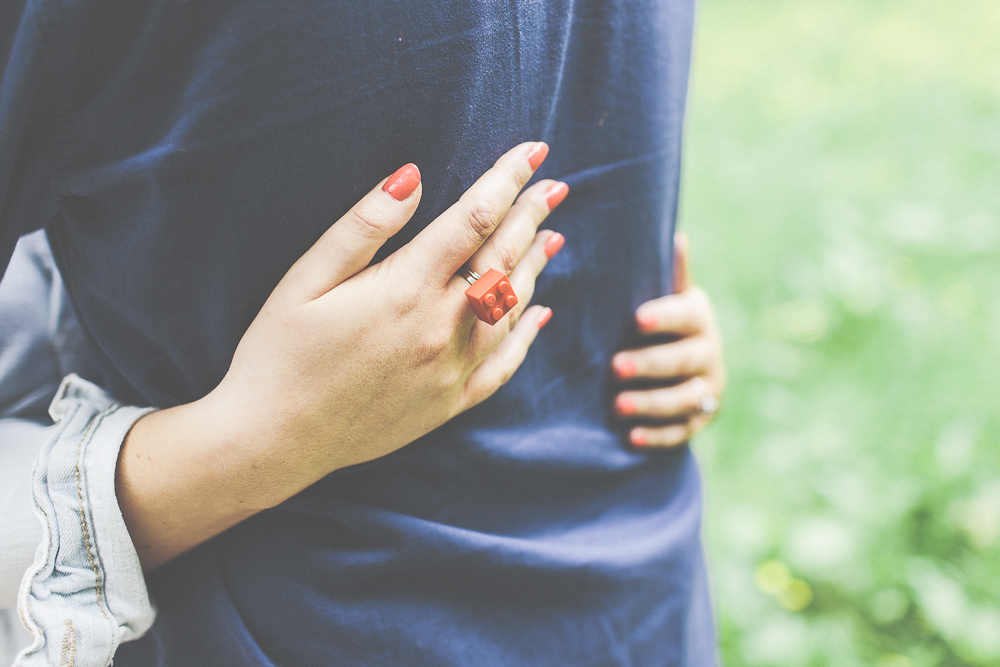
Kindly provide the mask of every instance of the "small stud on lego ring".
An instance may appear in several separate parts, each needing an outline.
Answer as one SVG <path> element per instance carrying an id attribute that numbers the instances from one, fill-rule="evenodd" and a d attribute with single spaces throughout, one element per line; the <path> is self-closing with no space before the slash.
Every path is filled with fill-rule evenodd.
<path id="1" fill-rule="evenodd" d="M 465 293 L 477 317 L 491 326 L 495 324 L 519 302 L 514 293 L 507 275 L 495 269 L 491 269 L 482 276 L 469 268 L 463 265 L 458 273 L 471 285 Z"/>

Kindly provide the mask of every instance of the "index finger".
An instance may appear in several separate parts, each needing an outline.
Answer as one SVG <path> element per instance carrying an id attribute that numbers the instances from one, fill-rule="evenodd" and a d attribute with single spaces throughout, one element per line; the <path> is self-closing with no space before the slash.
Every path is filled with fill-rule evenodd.
<path id="1" fill-rule="evenodd" d="M 498 161 L 463 194 L 459 200 L 425 228 L 404 248 L 409 260 L 414 262 L 423 275 L 436 280 L 443 286 L 492 234 L 508 212 L 517 196 L 546 156 L 549 147 L 543 142 L 526 142 L 515 147 L 500 157 Z"/>
<path id="2" fill-rule="evenodd" d="M 680 294 L 672 294 L 641 304 L 636 313 L 636 321 L 642 334 L 670 334 L 684 336 L 696 335 L 712 327 L 712 310 L 706 294 L 699 288 L 694 287 Z"/>

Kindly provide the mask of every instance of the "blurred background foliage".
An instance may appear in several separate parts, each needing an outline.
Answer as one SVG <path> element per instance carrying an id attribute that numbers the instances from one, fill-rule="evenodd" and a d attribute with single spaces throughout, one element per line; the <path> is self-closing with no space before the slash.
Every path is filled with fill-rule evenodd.
<path id="1" fill-rule="evenodd" d="M 1000 116 L 1000 1 L 978 0 L 944 3 L 927 0 L 701 0 L 689 114 L 680 225 L 690 233 L 695 275 L 716 300 L 727 348 L 730 382 L 722 414 L 695 443 L 706 477 L 706 539 L 712 564 L 723 664 L 902 667 L 1000 664 Z"/>

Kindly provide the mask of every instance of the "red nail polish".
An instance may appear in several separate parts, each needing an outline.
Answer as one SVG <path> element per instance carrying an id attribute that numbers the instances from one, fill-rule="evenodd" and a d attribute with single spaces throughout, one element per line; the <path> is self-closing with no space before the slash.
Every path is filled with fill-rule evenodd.
<path id="1" fill-rule="evenodd" d="M 420 181 L 420 172 L 418 168 L 415 164 L 410 163 L 397 170 L 385 183 L 381 189 L 398 201 L 403 201 L 413 193 Z"/>
<path id="2" fill-rule="evenodd" d="M 650 314 L 645 314 L 637 316 L 637 321 L 640 327 L 645 330 L 652 330 L 656 328 L 657 321 L 656 317 Z"/>
<path id="3" fill-rule="evenodd" d="M 569 186 L 565 183 L 559 182 L 550 187 L 546 194 L 546 201 L 550 211 L 555 209 L 560 204 L 561 204 L 568 194 L 569 190 Z"/>
<path id="4" fill-rule="evenodd" d="M 613 363 L 614 368 L 620 378 L 627 379 L 635 376 L 637 370 L 635 364 L 631 360 L 620 358 L 616 358 Z"/>
<path id="5" fill-rule="evenodd" d="M 643 447 L 648 445 L 649 443 L 648 437 L 645 432 L 635 429 L 630 434 L 630 440 L 634 446 Z"/>
<path id="6" fill-rule="evenodd" d="M 538 325 L 539 331 L 547 325 L 552 316 L 552 312 L 551 308 L 545 308 L 544 312 L 539 319 Z"/>
<path id="7" fill-rule="evenodd" d="M 558 232 L 554 234 L 545 242 L 544 249 L 546 256 L 550 259 L 560 251 L 564 245 L 565 241 L 565 237 Z"/>
<path id="8" fill-rule="evenodd" d="M 616 400 L 616 407 L 618 412 L 623 415 L 632 415 L 636 413 L 638 409 L 636 405 L 632 400 L 622 396 L 619 396 Z"/>
<path id="9" fill-rule="evenodd" d="M 531 149 L 528 154 L 527 158 L 532 169 L 537 170 L 547 156 L 549 149 L 548 145 L 544 142 L 537 142 Z"/>

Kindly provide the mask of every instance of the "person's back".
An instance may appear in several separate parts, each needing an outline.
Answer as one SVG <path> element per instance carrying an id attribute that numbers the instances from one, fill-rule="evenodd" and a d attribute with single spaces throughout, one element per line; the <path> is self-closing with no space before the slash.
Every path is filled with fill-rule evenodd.
<path id="1" fill-rule="evenodd" d="M 545 139 L 552 154 L 538 174 L 569 182 L 573 194 L 548 221 L 568 242 L 539 281 L 535 297 L 557 313 L 512 381 L 490 400 L 395 454 L 335 473 L 274 510 L 266 511 L 158 570 L 148 578 L 160 612 L 150 637 L 120 648 L 115 665 L 165 665 L 490 664 L 714 664 L 713 635 L 698 533 L 701 503 L 697 471 L 687 449 L 652 454 L 632 451 L 606 408 L 608 360 L 615 350 L 636 343 L 631 314 L 636 305 L 669 290 L 670 255 L 692 19 L 691 2 L 600 1 L 527 3 L 141 3 L 113 2 L 39 3 L 28 18 L 45 85 L 26 105 L 55 105 L 44 114 L 23 115 L 21 141 L 4 144 L 28 175 L 50 171 L 58 203 L 30 204 L 44 188 L 21 187 L 4 202 L 0 233 L 24 232 L 23 220 L 45 225 L 83 325 L 96 344 L 113 393 L 123 401 L 167 407 L 198 398 L 218 384 L 244 331 L 285 270 L 362 194 L 402 162 L 416 162 L 424 175 L 422 208 L 380 256 L 400 247 L 450 204 L 506 149 L 525 139 Z"/>

